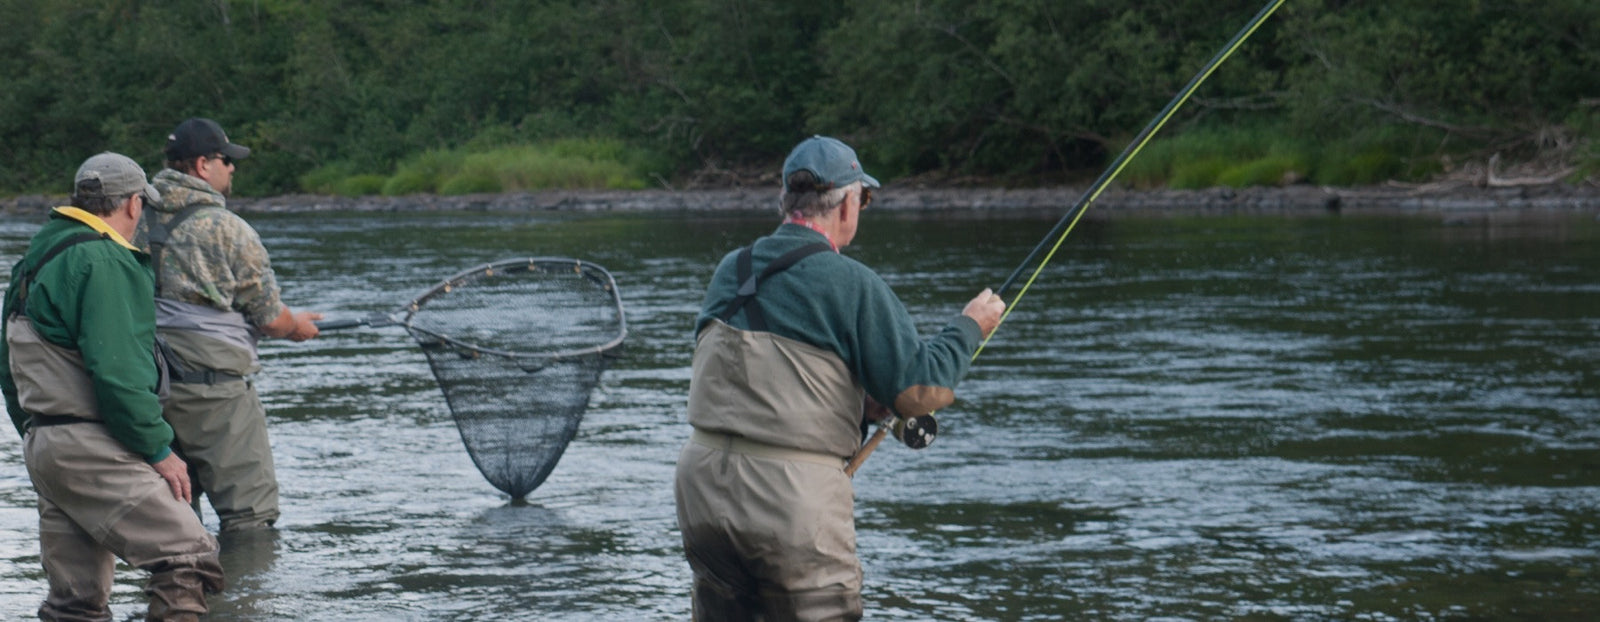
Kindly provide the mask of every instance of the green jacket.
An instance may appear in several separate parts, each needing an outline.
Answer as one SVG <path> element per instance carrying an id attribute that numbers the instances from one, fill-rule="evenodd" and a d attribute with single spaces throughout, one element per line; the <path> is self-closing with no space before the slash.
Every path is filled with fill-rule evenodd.
<path id="1" fill-rule="evenodd" d="M 111 436 L 152 464 L 168 457 L 174 433 L 164 419 L 156 391 L 159 373 L 153 355 L 155 332 L 153 284 L 148 255 L 131 247 L 99 218 L 77 208 L 57 208 L 31 242 L 27 254 L 13 267 L 11 286 L 5 294 L 3 311 L 8 317 L 16 303 L 19 278 L 58 242 L 83 232 L 111 232 L 111 239 L 86 242 L 71 246 L 44 265 L 28 288 L 24 311 L 44 340 L 80 352 L 92 382 L 100 414 Z M 4 394 L 7 410 L 19 434 L 25 434 L 29 415 L 20 408 L 14 376 L 9 364 L 0 366 L 0 389 Z M 0 324 L 0 361 L 11 361 L 4 326 Z"/>
<path id="2" fill-rule="evenodd" d="M 949 321 L 939 333 L 923 340 L 907 310 L 884 280 L 862 263 L 838 253 L 822 252 L 807 258 L 761 283 L 756 296 L 771 333 L 836 352 L 873 399 L 904 416 L 920 416 L 947 404 L 956 385 L 965 374 L 982 337 L 977 322 L 961 314 Z M 696 334 L 719 316 L 737 293 L 737 250 L 724 257 L 710 281 L 696 324 Z M 813 243 L 828 241 L 824 236 L 801 225 L 783 224 L 771 235 L 755 241 L 752 259 L 753 272 L 758 274 L 766 265 L 788 251 Z M 728 319 L 731 326 L 749 331 L 750 324 L 743 310 Z"/>

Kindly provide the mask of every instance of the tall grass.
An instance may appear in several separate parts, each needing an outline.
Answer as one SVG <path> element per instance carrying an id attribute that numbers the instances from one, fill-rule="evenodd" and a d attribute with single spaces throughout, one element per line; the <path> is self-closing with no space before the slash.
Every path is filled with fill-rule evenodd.
<path id="1" fill-rule="evenodd" d="M 390 196 L 425 193 L 450 195 L 560 189 L 637 189 L 648 187 L 647 176 L 661 165 L 648 153 L 611 139 L 568 139 L 545 143 L 427 151 L 400 162 L 392 173 L 385 175 L 360 172 L 350 165 L 337 163 L 321 167 L 299 178 L 301 186 L 307 192 L 353 196 L 379 193 Z"/>
<path id="2" fill-rule="evenodd" d="M 1306 182 L 1324 185 L 1352 185 L 1377 184 L 1389 179 L 1412 180 L 1424 178 L 1439 171 L 1437 139 L 1426 135 L 1430 130 L 1389 126 L 1327 140 L 1299 134 L 1277 126 L 1228 126 L 1220 127 L 1198 127 L 1152 140 L 1125 168 L 1119 177 L 1123 184 L 1140 189 L 1163 187 L 1183 189 L 1219 186 L 1275 186 Z"/>

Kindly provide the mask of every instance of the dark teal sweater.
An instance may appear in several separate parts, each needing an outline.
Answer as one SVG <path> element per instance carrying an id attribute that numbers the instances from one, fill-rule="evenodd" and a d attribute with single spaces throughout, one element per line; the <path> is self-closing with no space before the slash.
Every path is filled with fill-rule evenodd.
<path id="1" fill-rule="evenodd" d="M 982 338 L 976 321 L 959 314 L 938 333 L 922 340 L 907 310 L 885 281 L 863 263 L 837 253 L 823 252 L 807 258 L 763 282 L 756 296 L 771 333 L 835 352 L 877 402 L 890 407 L 904 390 L 917 386 L 954 388 L 968 369 L 971 358 Z M 756 240 L 753 251 L 753 273 L 758 274 L 768 263 L 791 250 L 816 242 L 827 243 L 825 236 L 801 225 L 783 224 L 771 235 Z M 738 290 L 736 261 L 738 250 L 724 256 L 711 280 L 696 325 L 696 334 L 721 314 Z M 744 310 L 729 319 L 731 326 L 749 331 L 750 326 Z M 926 413 L 899 413 L 911 417 Z"/>

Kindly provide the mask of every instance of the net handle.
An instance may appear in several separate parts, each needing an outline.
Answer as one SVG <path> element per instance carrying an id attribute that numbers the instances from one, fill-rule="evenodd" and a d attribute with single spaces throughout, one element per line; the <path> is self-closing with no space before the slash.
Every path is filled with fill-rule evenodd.
<path id="1" fill-rule="evenodd" d="M 362 327 L 371 327 L 376 328 L 394 325 L 400 323 L 393 315 L 380 313 L 376 313 L 363 318 L 331 320 L 320 320 L 313 322 L 319 331 L 340 330 Z"/>

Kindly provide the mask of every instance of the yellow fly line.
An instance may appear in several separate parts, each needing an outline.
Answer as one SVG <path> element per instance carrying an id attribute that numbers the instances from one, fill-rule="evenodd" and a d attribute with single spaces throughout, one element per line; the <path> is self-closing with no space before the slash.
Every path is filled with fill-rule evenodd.
<path id="1" fill-rule="evenodd" d="M 1041 248 L 1055 235 L 1055 242 L 1037 265 L 1015 297 L 1008 305 L 995 329 L 980 345 L 971 357 L 974 361 L 1008 317 L 1085 213 L 1087 208 L 1188 99 L 1198 87 L 1254 33 L 1266 19 L 1283 4 L 1286 0 L 1271 0 L 1251 21 L 1233 37 L 1201 71 L 1193 77 L 1190 81 L 1145 128 L 1073 207 L 996 292 L 1002 296 L 1019 274 L 1030 264 Z"/>
<path id="2" fill-rule="evenodd" d="M 995 293 L 1002 296 L 1049 243 L 1049 250 L 1039 262 L 1015 297 L 1008 305 L 995 329 L 979 346 L 972 356 L 974 362 L 1000 326 L 1009 316 L 1081 218 L 1086 209 L 1202 83 L 1226 60 L 1286 1 L 1270 0 L 1264 8 L 1219 51 L 1139 134 L 1080 199 L 1031 252 Z M 896 435 L 914 448 L 926 446 L 938 429 L 931 414 L 907 420 L 895 417 L 885 422 L 851 459 L 844 470 L 851 476 L 872 452 L 891 428 L 896 429 Z M 924 430 L 916 434 L 908 434 L 904 430 Z"/>

